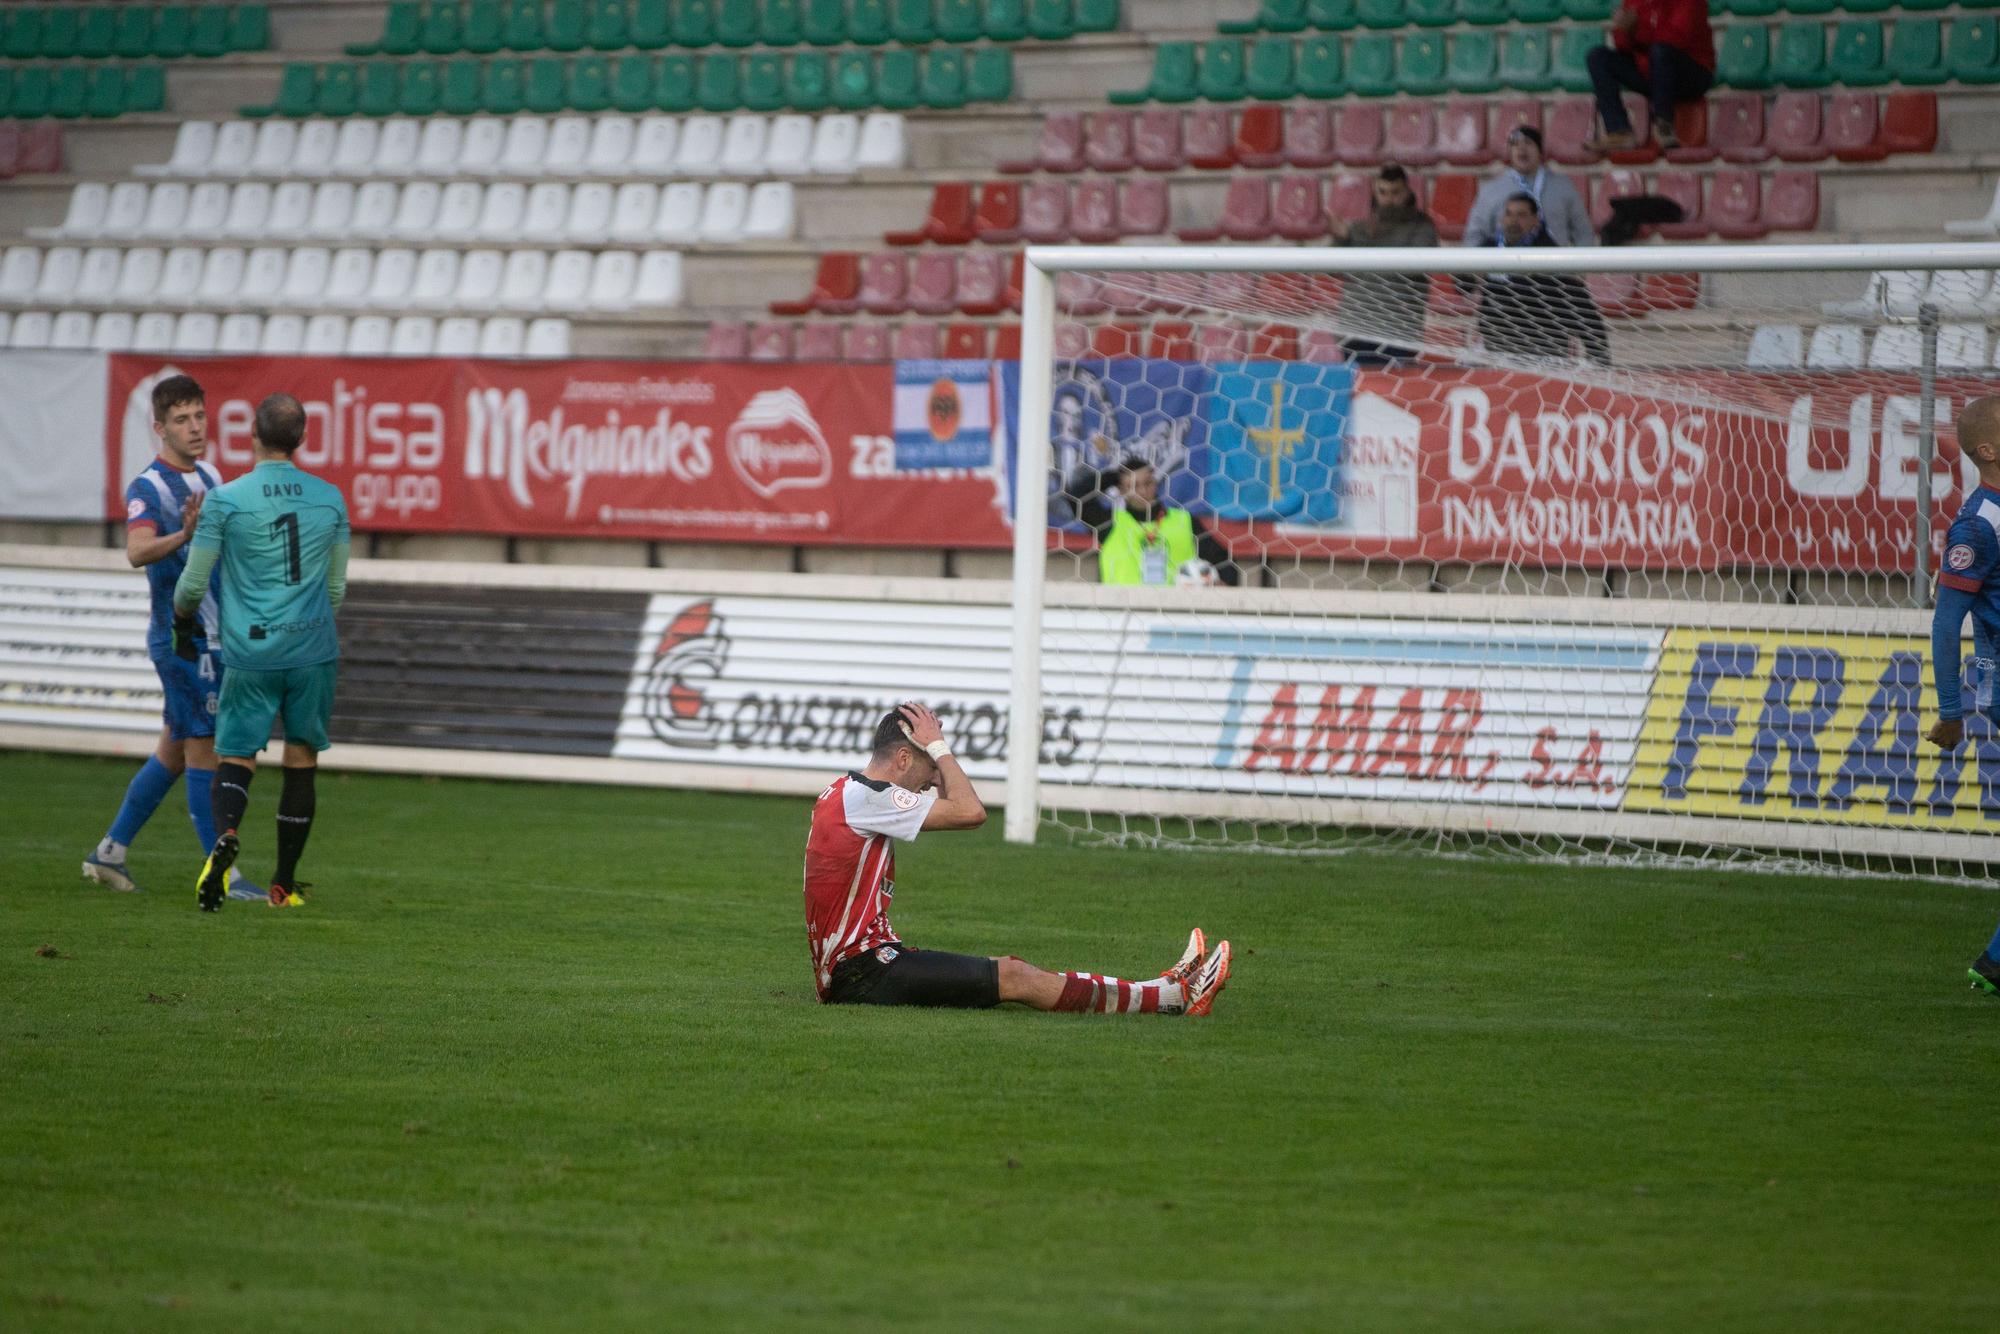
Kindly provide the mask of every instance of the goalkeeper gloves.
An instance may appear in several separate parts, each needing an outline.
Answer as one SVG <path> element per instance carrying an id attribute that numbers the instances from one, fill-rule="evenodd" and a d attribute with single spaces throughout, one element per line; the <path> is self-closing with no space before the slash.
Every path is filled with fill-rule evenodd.
<path id="1" fill-rule="evenodd" d="M 205 636 L 200 622 L 194 614 L 184 613 L 176 609 L 172 625 L 172 641 L 175 654 L 183 660 L 191 663 L 199 660 L 201 650 L 199 643 Z"/>

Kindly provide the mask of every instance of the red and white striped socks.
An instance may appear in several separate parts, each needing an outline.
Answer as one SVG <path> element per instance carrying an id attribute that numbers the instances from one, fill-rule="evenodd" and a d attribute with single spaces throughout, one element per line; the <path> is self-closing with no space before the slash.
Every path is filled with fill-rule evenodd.
<path id="1" fill-rule="evenodd" d="M 1065 972 L 1062 992 L 1055 1006 L 1056 1011 L 1103 1013 L 1182 1013 L 1186 1004 L 1183 984 L 1162 979 L 1135 982 L 1089 973 Z"/>

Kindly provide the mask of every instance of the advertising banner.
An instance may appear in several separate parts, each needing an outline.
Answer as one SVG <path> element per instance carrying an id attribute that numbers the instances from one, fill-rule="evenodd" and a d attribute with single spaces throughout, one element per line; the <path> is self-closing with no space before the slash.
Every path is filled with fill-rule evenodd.
<path id="1" fill-rule="evenodd" d="M 95 446 L 95 424 L 105 419 L 106 356 L 98 352 L 9 350 L 0 360 L 0 395 L 8 406 L 0 418 L 0 515 L 18 519 L 91 520 L 102 518 L 106 485 L 105 453 Z"/>

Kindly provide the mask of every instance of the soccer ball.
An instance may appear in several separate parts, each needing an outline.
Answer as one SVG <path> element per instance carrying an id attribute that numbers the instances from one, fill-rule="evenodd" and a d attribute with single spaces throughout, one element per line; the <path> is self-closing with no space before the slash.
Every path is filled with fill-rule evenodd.
<path id="1" fill-rule="evenodd" d="M 1178 568 L 1176 582 L 1180 584 L 1213 586 L 1219 584 L 1219 576 L 1213 564 L 1202 558 L 1193 558 L 1182 563 Z"/>

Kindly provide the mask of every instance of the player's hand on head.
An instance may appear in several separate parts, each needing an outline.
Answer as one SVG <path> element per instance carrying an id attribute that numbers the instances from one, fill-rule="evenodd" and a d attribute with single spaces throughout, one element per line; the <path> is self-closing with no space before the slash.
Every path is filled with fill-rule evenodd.
<path id="1" fill-rule="evenodd" d="M 911 701 L 900 705 L 898 711 L 903 719 L 912 741 L 919 746 L 928 746 L 931 742 L 943 739 L 941 724 L 935 714 L 921 703 Z"/>
<path id="2" fill-rule="evenodd" d="M 1926 734 L 1928 740 L 1947 752 L 1957 749 L 1963 738 L 1963 719 L 1939 719 Z"/>

